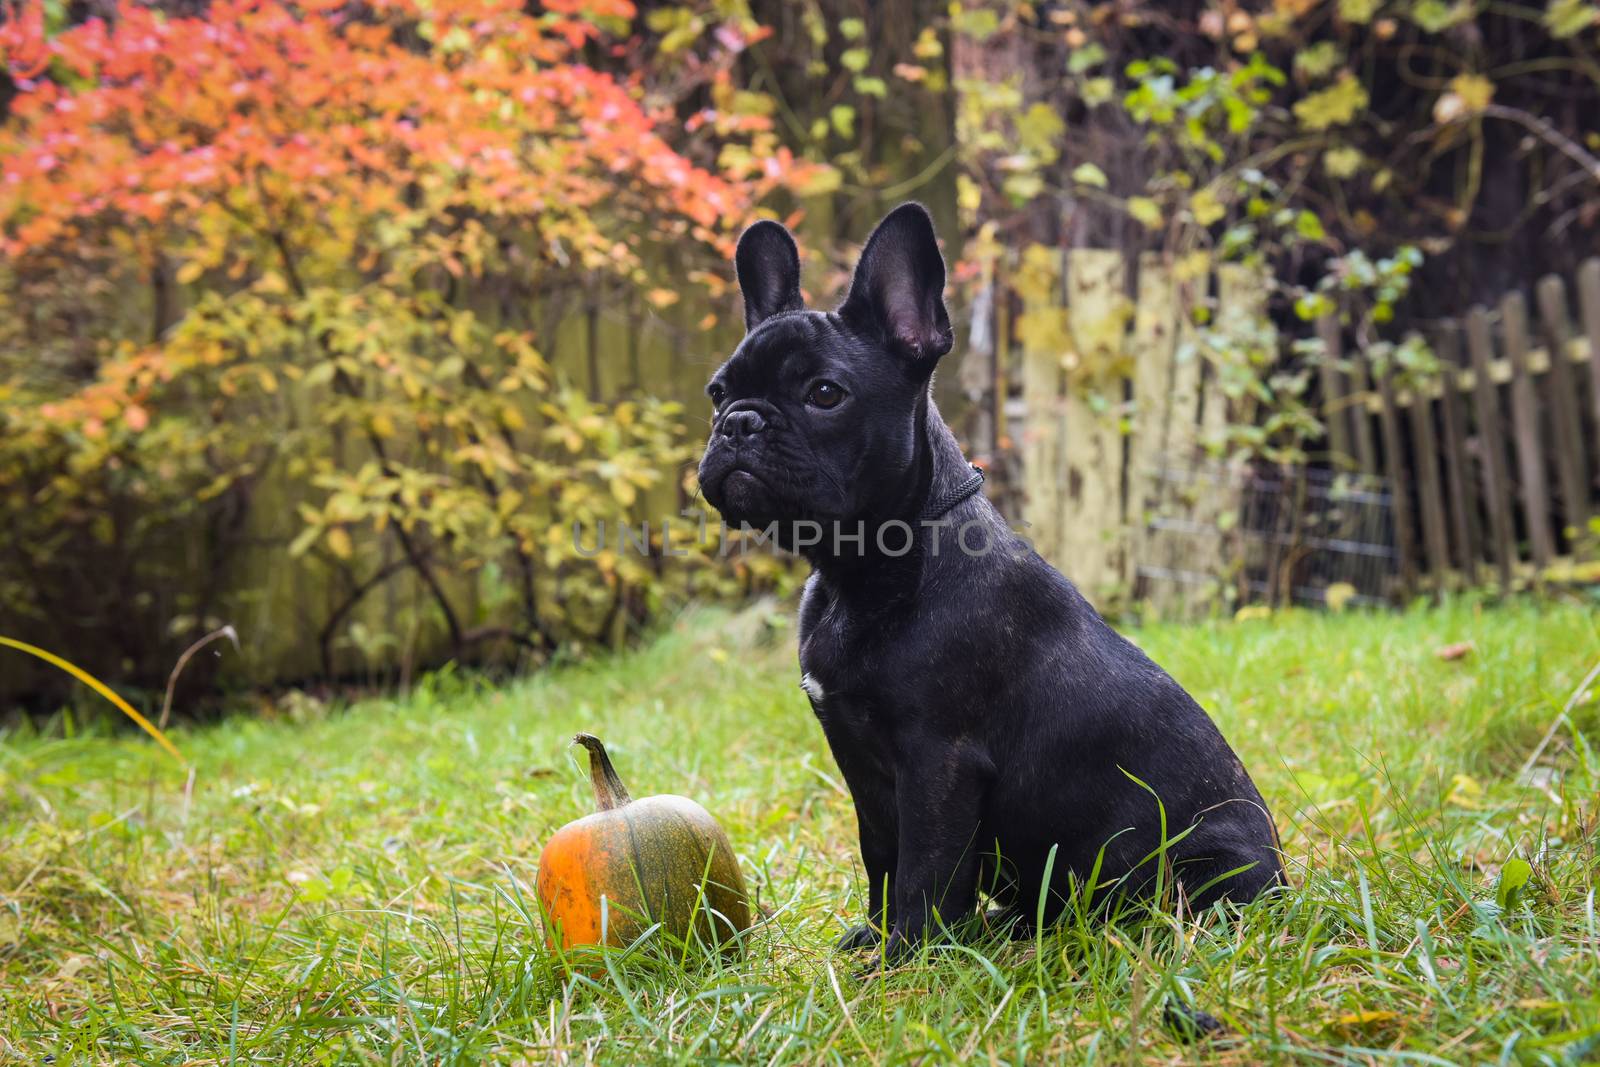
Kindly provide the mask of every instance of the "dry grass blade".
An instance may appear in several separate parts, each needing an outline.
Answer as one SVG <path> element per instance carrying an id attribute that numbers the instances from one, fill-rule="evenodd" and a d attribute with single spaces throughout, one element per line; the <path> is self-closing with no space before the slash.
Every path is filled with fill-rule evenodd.
<path id="1" fill-rule="evenodd" d="M 158 728 L 165 729 L 168 724 L 176 683 L 188 661 L 199 650 L 215 640 L 224 637 L 229 639 L 237 652 L 241 651 L 240 644 L 236 630 L 231 624 L 225 626 L 206 635 L 189 646 L 179 657 L 169 677 L 164 697 L 162 710 L 158 720 Z"/>

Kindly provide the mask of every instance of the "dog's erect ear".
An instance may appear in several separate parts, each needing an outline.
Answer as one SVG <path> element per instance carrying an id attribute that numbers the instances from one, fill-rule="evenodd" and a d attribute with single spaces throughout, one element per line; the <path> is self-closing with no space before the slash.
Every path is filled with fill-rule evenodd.
<path id="1" fill-rule="evenodd" d="M 928 212 L 915 202 L 901 205 L 884 218 L 870 236 L 858 262 L 848 296 L 838 313 L 856 328 L 879 334 L 887 346 L 910 359 L 932 361 L 950 351 L 954 337 L 942 297 L 945 280 L 945 266 Z"/>
<path id="2" fill-rule="evenodd" d="M 797 246 L 787 229 L 775 221 L 761 220 L 747 228 L 739 239 L 735 256 L 736 273 L 744 303 L 747 332 L 771 316 L 784 312 L 800 310 L 803 306 L 800 290 L 800 268 Z"/>

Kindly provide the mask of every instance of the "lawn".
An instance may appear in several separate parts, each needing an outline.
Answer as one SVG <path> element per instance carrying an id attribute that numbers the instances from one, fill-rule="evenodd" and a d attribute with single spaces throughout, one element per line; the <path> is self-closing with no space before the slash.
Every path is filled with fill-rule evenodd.
<path id="1" fill-rule="evenodd" d="M 402 697 L 331 708 L 294 698 L 174 737 L 194 766 L 193 780 L 140 736 L 0 736 L 0 1062 L 234 1063 L 857 1062 L 1589 1062 L 1600 1053 L 1600 925 L 1595 902 L 1599 701 L 1581 697 L 1530 773 L 1521 769 L 1600 654 L 1600 619 L 1585 605 L 1462 601 L 1395 614 L 1279 614 L 1269 619 L 1141 629 L 1132 634 L 1214 713 L 1275 810 L 1293 887 L 1234 916 L 1123 915 L 1111 926 L 1072 923 L 1025 944 L 974 941 L 931 948 L 895 974 L 866 982 L 831 942 L 865 907 L 851 805 L 800 689 L 789 611 L 693 612 L 640 651 L 499 687 L 445 673 Z M 635 796 L 672 791 L 699 799 L 728 829 L 762 916 L 741 961 L 673 961 L 647 950 L 572 974 L 545 948 L 531 889 L 543 839 L 590 807 L 586 777 L 567 739 L 580 728 L 603 736 Z M 1161 1026 L 1161 1005 L 1181 995 L 1226 1021 L 1230 1035 L 1185 1048 Z M 1531 881 L 1497 905 L 1503 864 L 1519 857 L 1533 864 Z"/>

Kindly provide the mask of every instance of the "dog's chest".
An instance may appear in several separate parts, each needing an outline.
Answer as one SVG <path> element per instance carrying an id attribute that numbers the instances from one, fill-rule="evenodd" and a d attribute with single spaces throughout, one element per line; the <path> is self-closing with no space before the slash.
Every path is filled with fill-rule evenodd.
<path id="1" fill-rule="evenodd" d="M 799 652 L 801 672 L 800 684 L 836 752 L 842 746 L 875 749 L 890 729 L 885 717 L 893 704 L 894 693 L 886 691 L 887 673 L 873 666 L 880 661 L 872 642 L 851 631 L 849 620 L 840 613 L 830 612 L 802 629 Z"/>

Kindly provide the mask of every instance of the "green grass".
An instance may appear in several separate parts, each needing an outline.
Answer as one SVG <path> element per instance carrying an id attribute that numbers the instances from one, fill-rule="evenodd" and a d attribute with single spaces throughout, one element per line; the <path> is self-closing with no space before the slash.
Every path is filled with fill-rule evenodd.
<path id="1" fill-rule="evenodd" d="M 801 692 L 787 613 L 692 614 L 643 651 L 500 688 L 444 675 L 404 697 L 330 711 L 304 700 L 175 736 L 196 770 L 192 780 L 139 738 L 0 736 L 0 1062 L 286 1063 L 655 1062 L 1418 1062 L 1585 1062 L 1600 1053 L 1600 927 L 1595 898 L 1599 703 L 1581 699 L 1529 778 L 1517 773 L 1600 653 L 1600 622 L 1582 606 L 1461 602 L 1402 614 L 1280 615 L 1266 621 L 1142 629 L 1134 636 L 1211 710 L 1263 790 L 1282 830 L 1294 888 L 1235 917 L 1124 916 L 1113 925 L 1068 924 L 1031 943 L 970 942 L 934 948 L 886 979 L 865 982 L 830 943 L 864 908 L 852 808 Z M 602 735 L 635 796 L 676 791 L 701 800 L 728 828 L 763 917 L 738 963 L 672 962 L 648 950 L 569 974 L 544 946 L 531 887 L 541 843 L 555 827 L 588 811 L 587 781 L 566 741 L 580 727 Z M 1160 1007 L 1175 991 L 1227 1021 L 1234 1035 L 1186 1049 L 1160 1026 Z M 1508 909 L 1494 906 L 1500 866 L 1513 856 L 1531 860 L 1535 877 Z M 1436 650 L 1466 640 L 1475 651 L 1448 662 Z"/>

